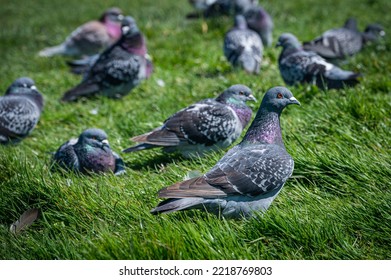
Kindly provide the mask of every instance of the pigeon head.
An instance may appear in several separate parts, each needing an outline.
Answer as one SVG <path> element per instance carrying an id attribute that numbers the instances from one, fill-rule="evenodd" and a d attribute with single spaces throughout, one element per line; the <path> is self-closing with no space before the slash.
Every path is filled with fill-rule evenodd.
<path id="1" fill-rule="evenodd" d="M 242 142 L 244 143 L 251 142 L 257 142 L 284 146 L 280 126 L 280 117 L 281 113 L 285 107 L 291 104 L 301 105 L 293 95 L 290 90 L 284 87 L 278 86 L 270 89 L 266 92 L 256 116 L 253 121 Z"/>
<path id="2" fill-rule="evenodd" d="M 112 7 L 112 8 L 107 9 L 103 14 L 99 20 L 99 21 L 104 22 L 110 21 L 115 22 L 121 22 L 124 18 L 122 11 L 122 10 L 116 7 Z"/>
<path id="3" fill-rule="evenodd" d="M 82 132 L 79 138 L 78 143 L 82 145 L 87 145 L 92 147 L 105 149 L 110 148 L 107 135 L 103 130 L 95 128 L 91 128 L 86 130 Z"/>
<path id="4" fill-rule="evenodd" d="M 247 24 L 246 20 L 243 15 L 236 15 L 235 17 L 234 24 L 235 28 L 242 29 L 247 29 Z"/>
<path id="5" fill-rule="evenodd" d="M 293 104 L 300 105 L 299 101 L 295 98 L 290 90 L 284 87 L 278 86 L 272 88 L 267 91 L 263 99 L 261 104 L 261 108 L 265 108 L 269 110 L 267 111 L 272 111 L 276 112 L 281 113 L 284 108 L 289 105 Z"/>
<path id="6" fill-rule="evenodd" d="M 247 101 L 255 101 L 256 103 L 256 99 L 253 95 L 251 89 L 244 85 L 239 84 L 231 86 L 227 89 L 216 98 L 217 101 L 224 103 L 238 104 L 243 103 L 243 104 Z"/>
<path id="7" fill-rule="evenodd" d="M 379 24 L 368 24 L 364 32 L 364 40 L 367 41 L 375 41 L 382 37 L 384 37 L 386 33 L 385 32 L 384 27 Z"/>
<path id="8" fill-rule="evenodd" d="M 131 37 L 138 33 L 139 33 L 139 29 L 134 18 L 130 16 L 126 16 L 122 21 L 122 25 L 121 27 L 122 31 L 122 35 L 125 37 Z"/>
<path id="9" fill-rule="evenodd" d="M 279 38 L 276 46 L 278 47 L 280 46 L 284 48 L 284 49 L 293 48 L 298 49 L 296 48 L 301 48 L 301 44 L 298 40 L 293 34 L 289 33 L 283 33 Z"/>
<path id="10" fill-rule="evenodd" d="M 31 78 L 25 77 L 21 77 L 16 80 L 10 85 L 5 94 L 5 95 L 12 94 L 30 94 L 35 92 L 36 94 L 37 90 L 37 87 L 36 89 L 35 83 Z"/>

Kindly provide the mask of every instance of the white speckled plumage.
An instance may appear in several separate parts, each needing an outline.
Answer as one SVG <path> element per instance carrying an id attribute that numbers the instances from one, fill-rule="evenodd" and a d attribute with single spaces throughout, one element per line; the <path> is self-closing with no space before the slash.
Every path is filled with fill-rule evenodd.
<path id="1" fill-rule="evenodd" d="M 242 85 L 234 85 L 226 90 L 216 98 L 202 100 L 177 112 L 166 120 L 163 125 L 148 133 L 138 136 L 132 138 L 133 141 L 141 143 L 137 145 L 124 150 L 124 152 L 133 152 L 151 148 L 162 147 L 165 152 L 180 152 L 184 157 L 201 156 L 208 152 L 227 147 L 233 143 L 241 134 L 243 130 L 251 119 L 252 110 L 244 103 L 249 100 L 255 100 L 250 89 Z"/>

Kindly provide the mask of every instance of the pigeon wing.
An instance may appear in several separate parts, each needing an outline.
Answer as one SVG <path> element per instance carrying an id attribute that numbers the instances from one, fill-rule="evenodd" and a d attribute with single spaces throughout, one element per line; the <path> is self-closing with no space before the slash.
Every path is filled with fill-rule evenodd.
<path id="1" fill-rule="evenodd" d="M 7 96 L 7 98 L 2 98 L 0 102 L 0 133 L 9 137 L 21 137 L 26 135 L 34 128 L 38 121 L 40 116 L 40 111 L 34 103 L 30 100 L 26 98 L 22 98 L 17 96 Z"/>
<path id="2" fill-rule="evenodd" d="M 190 179 L 173 185 L 159 191 L 159 196 L 169 198 L 201 197 L 206 198 L 213 198 L 226 197 L 230 195 L 236 195 L 255 196 L 269 192 L 282 186 L 291 175 L 293 171 L 294 164 L 293 160 L 283 147 L 273 145 L 271 148 L 266 145 L 248 146 L 242 149 L 239 144 L 233 148 L 207 173 L 204 176 Z"/>

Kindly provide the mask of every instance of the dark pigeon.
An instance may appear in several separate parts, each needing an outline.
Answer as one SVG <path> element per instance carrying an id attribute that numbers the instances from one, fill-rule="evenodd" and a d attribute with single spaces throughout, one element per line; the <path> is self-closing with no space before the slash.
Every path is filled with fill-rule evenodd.
<path id="1" fill-rule="evenodd" d="M 281 75 L 286 84 L 291 85 L 306 83 L 315 84 L 322 89 L 339 89 L 348 86 L 354 86 L 359 82 L 358 78 L 362 75 L 351 71 L 346 71 L 326 61 L 320 56 L 313 52 L 310 52 L 303 50 L 301 45 L 295 36 L 289 33 L 284 33 L 279 38 L 277 45 L 282 47 L 283 49 L 279 57 L 279 67 Z"/>
<path id="2" fill-rule="evenodd" d="M 44 103 L 43 97 L 37 89 L 33 80 L 25 76 L 14 81 L 7 90 L 4 96 L 0 97 L 0 143 L 2 144 L 19 142 L 29 134 L 34 129 L 40 118 Z"/>
<path id="3" fill-rule="evenodd" d="M 355 54 L 361 51 L 365 44 L 376 41 L 381 37 L 385 35 L 384 29 L 380 25 L 374 24 L 368 25 L 365 32 L 360 32 L 357 28 L 357 24 L 355 19 L 352 18 L 348 19 L 343 27 L 329 30 L 325 32 L 320 36 L 309 42 L 303 43 L 303 50 L 312 51 L 327 59 L 342 59 Z"/>
<path id="4" fill-rule="evenodd" d="M 125 166 L 123 160 L 114 152 L 110 148 L 107 135 L 103 130 L 92 128 L 93 129 L 88 129 L 82 132 L 78 139 L 72 139 L 63 144 L 56 152 L 53 157 L 54 169 L 60 167 L 66 170 L 70 170 L 85 173 L 102 173 L 113 172 L 116 176 L 125 173 Z"/>
<path id="5" fill-rule="evenodd" d="M 224 54 L 227 59 L 234 67 L 243 68 L 246 72 L 258 74 L 260 72 L 260 68 L 263 54 L 263 45 L 261 39 L 257 33 L 252 30 L 248 29 L 245 18 L 241 15 L 237 15 L 235 18 L 235 23 L 233 28 L 226 33 L 224 40 Z"/>
<path id="6" fill-rule="evenodd" d="M 159 191 L 159 197 L 168 198 L 150 212 L 154 214 L 161 213 L 168 213 L 176 211 L 197 208 L 229 218 L 251 217 L 258 212 L 265 212 L 281 190 L 285 182 L 292 174 L 294 167 L 294 161 L 287 152 L 283 142 L 280 125 L 280 114 L 285 107 L 291 104 L 300 104 L 293 96 L 289 90 L 283 87 L 274 87 L 266 93 L 256 116 L 241 143 L 229 150 L 205 175 L 174 184 Z"/>
<path id="7" fill-rule="evenodd" d="M 121 21 L 123 18 L 122 11 L 118 8 L 114 7 L 106 10 L 99 20 L 91 21 L 88 22 L 79 27 L 70 34 L 62 44 L 52 47 L 46 48 L 40 51 L 39 56 L 48 57 L 55 55 L 76 56 L 92 55 L 98 53 L 116 42 L 121 37 Z"/>
<path id="8" fill-rule="evenodd" d="M 273 22 L 271 17 L 266 11 L 266 10 L 259 6 L 256 6 L 247 10 L 244 14 L 248 27 L 258 33 L 262 40 L 263 46 L 268 47 L 272 46 L 272 40 Z"/>
<path id="9" fill-rule="evenodd" d="M 141 143 L 122 152 L 130 152 L 159 147 L 163 147 L 165 152 L 171 152 L 180 151 L 185 157 L 202 156 L 207 152 L 228 147 L 241 135 L 242 131 L 250 121 L 252 114 L 252 110 L 246 105 L 246 101 L 256 101 L 250 89 L 243 85 L 234 85 L 227 89 L 216 98 L 212 99 L 206 99 L 196 103 L 176 113 L 166 120 L 162 126 L 152 131 L 142 135 L 134 137 L 130 140 Z"/>
<path id="10" fill-rule="evenodd" d="M 62 98 L 64 102 L 74 101 L 82 97 L 87 97 L 101 93 L 106 96 L 113 98 L 120 98 L 127 94 L 143 80 L 149 77 L 152 71 L 152 63 L 146 58 L 147 50 L 144 36 L 140 31 L 132 17 L 125 17 L 122 24 L 122 29 L 123 35 L 117 42 L 101 54 L 94 64 L 90 68 L 86 74 L 82 82 L 74 88 L 66 92 Z"/>

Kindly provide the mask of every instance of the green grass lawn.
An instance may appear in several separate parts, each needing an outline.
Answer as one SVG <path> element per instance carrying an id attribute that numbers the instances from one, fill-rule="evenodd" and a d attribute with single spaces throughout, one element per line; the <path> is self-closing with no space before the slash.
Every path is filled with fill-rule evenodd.
<path id="1" fill-rule="evenodd" d="M 207 171 L 221 158 L 225 151 L 212 154 L 203 159 L 187 160 L 155 150 L 131 154 L 121 154 L 128 167 L 126 174 L 120 178 L 112 175 L 96 176 L 61 175 L 50 171 L 50 154 L 64 142 L 89 127 L 100 127 L 108 133 L 111 147 L 118 152 L 132 144 L 129 138 L 158 126 L 167 117 L 178 110 L 203 98 L 213 97 L 232 84 L 241 83 L 251 87 L 259 103 L 250 105 L 256 112 L 266 89 L 284 84 L 278 70 L 277 61 L 280 50 L 275 48 L 266 49 L 260 75 L 256 76 L 233 70 L 224 58 L 222 49 L 223 35 L 233 25 L 230 17 L 204 20 L 186 20 L 185 15 L 193 10 L 186 0 L 94 1 L 94 5 L 74 0 L 8 1 L 0 0 L 0 91 L 2 95 L 12 81 L 21 76 L 31 76 L 44 96 L 46 103 L 39 123 L 31 135 L 16 146 L 0 146 L 0 259 L 391 259 L 391 34 L 379 45 L 372 45 L 343 64 L 343 68 L 363 72 L 364 78 L 356 88 L 324 92 L 312 87 L 290 87 L 302 106 L 289 108 L 283 112 L 281 122 L 285 144 L 295 161 L 295 171 L 266 214 L 250 220 L 225 220 L 197 210 L 153 217 L 149 212 L 160 200 L 155 196 L 158 190 L 182 179 L 191 170 Z M 87 20 L 95 18 L 107 7 L 117 5 L 135 18 L 148 40 L 148 48 L 154 63 L 154 74 L 120 101 L 101 97 L 84 102 L 60 104 L 59 99 L 65 91 L 78 83 L 80 78 L 69 73 L 63 57 L 41 58 L 36 55 L 41 48 L 59 43 L 76 27 Z M 302 41 L 311 39 L 330 28 L 341 26 L 348 17 L 356 16 L 361 30 L 370 22 L 378 22 L 387 28 L 391 26 L 391 1 L 326 0 L 322 1 L 308 0 L 290 1 L 260 1 L 273 17 L 275 25 L 274 42 L 282 32 L 293 32 Z M 9 233 L 9 226 L 26 210 L 33 207 L 41 209 L 40 219 L 17 237 Z M 164 80 L 165 87 L 158 86 L 159 80 Z M 96 109 L 99 114 L 90 113 Z"/>

